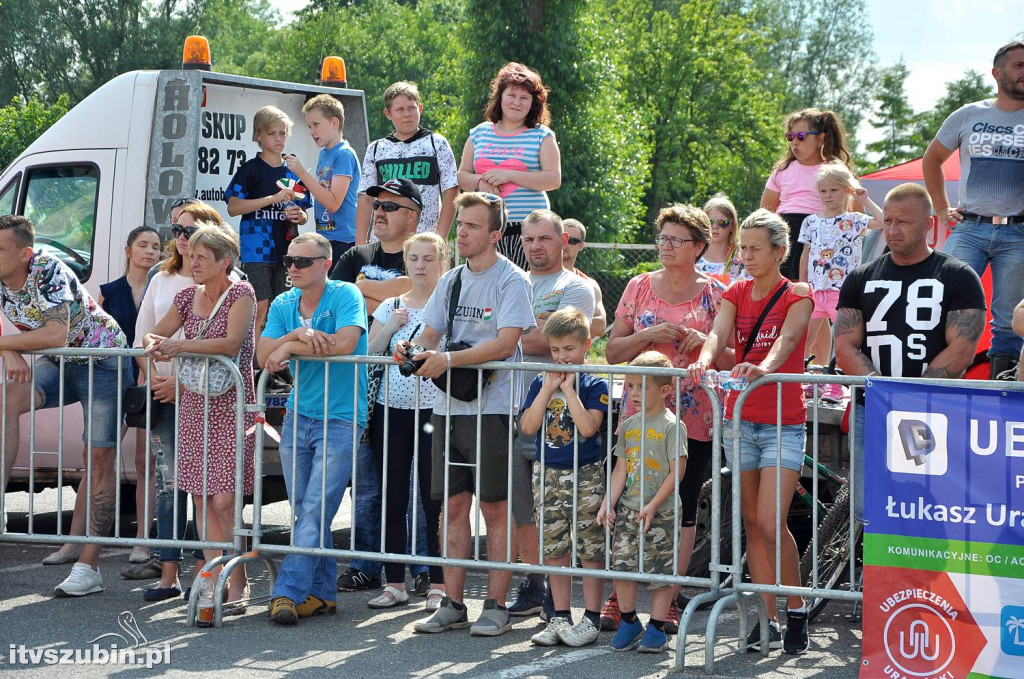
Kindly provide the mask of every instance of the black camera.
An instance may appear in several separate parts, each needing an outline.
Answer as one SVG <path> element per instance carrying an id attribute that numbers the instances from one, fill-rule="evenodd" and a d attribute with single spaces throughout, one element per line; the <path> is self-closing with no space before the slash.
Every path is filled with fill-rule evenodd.
<path id="1" fill-rule="evenodd" d="M 413 375 L 422 365 L 426 359 L 413 360 L 412 356 L 426 351 L 422 346 L 407 344 L 405 350 L 407 358 L 404 362 L 399 365 L 399 370 L 402 376 L 409 377 Z"/>

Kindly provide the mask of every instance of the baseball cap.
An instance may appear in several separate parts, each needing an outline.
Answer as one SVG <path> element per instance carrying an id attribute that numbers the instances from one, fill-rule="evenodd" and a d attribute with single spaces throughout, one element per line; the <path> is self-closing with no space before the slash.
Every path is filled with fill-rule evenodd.
<path id="1" fill-rule="evenodd" d="M 366 190 L 366 194 L 372 197 L 376 197 L 382 192 L 386 192 L 405 197 L 413 201 L 418 207 L 422 208 L 423 204 L 420 191 L 414 183 L 405 178 L 398 178 L 385 181 L 382 185 L 370 187 Z"/>

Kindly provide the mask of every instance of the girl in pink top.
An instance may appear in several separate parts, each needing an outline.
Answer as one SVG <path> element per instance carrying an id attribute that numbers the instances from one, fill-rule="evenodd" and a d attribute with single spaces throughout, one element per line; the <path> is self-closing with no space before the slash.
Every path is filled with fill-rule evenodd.
<path id="1" fill-rule="evenodd" d="M 803 219 L 822 210 L 822 206 L 815 183 L 821 163 L 837 161 L 850 165 L 851 157 L 846 145 L 846 133 L 841 121 L 834 112 L 808 108 L 788 115 L 785 121 L 787 147 L 785 155 L 775 167 L 767 182 L 760 203 L 761 207 L 778 213 L 789 225 L 790 234 L 789 253 L 798 253 L 800 249 L 796 241 Z M 781 267 L 782 275 L 793 281 L 799 280 L 799 256 L 790 256 Z"/>

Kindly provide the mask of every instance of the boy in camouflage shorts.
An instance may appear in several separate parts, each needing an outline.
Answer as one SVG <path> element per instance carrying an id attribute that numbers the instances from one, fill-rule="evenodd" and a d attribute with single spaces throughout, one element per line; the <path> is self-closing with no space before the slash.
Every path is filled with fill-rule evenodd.
<path id="1" fill-rule="evenodd" d="M 665 405 L 665 400 L 672 390 L 672 377 L 627 375 L 628 392 L 638 412 L 623 422 L 615 449 L 616 463 L 612 476 L 607 501 L 602 500 L 597 522 L 603 525 L 614 525 L 615 540 L 613 569 L 622 572 L 671 575 L 674 555 L 673 542 L 676 489 L 685 472 L 687 449 L 686 427 Z M 650 622 L 645 631 L 636 614 L 637 582 L 615 579 L 614 588 L 621 613 L 621 623 L 610 647 L 616 651 L 626 651 L 637 647 L 640 652 L 656 653 L 664 651 L 668 644 L 664 626 L 673 594 L 668 584 L 651 583 L 652 594 Z M 673 368 L 668 358 L 656 351 L 647 351 L 636 357 L 630 366 Z"/>
<path id="2" fill-rule="evenodd" d="M 577 554 L 585 568 L 601 569 L 604 561 L 604 531 L 596 520 L 605 488 L 601 457 L 600 430 L 609 401 L 608 381 L 582 372 L 545 372 L 535 378 L 530 386 L 520 420 L 520 429 L 524 436 L 536 435 L 538 465 L 534 465 L 533 479 L 535 518 L 543 536 L 543 558 L 546 565 L 571 566 Z M 552 646 L 561 643 L 571 646 L 582 646 L 597 640 L 604 579 L 583 577 L 585 616 L 573 626 L 570 607 L 571 575 L 550 575 L 550 588 L 555 610 L 545 629 L 530 638 L 535 645 Z M 583 365 L 591 343 L 589 321 L 583 313 L 572 307 L 563 307 L 548 317 L 543 328 L 555 364 Z"/>

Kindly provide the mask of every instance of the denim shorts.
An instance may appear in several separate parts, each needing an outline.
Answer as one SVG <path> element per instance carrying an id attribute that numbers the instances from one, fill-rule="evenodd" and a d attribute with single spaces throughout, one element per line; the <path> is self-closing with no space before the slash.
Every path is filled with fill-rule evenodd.
<path id="1" fill-rule="evenodd" d="M 777 425 L 740 421 L 740 471 L 743 472 L 775 467 L 777 460 Z M 783 468 L 800 472 L 803 466 L 806 434 L 806 426 L 802 424 L 781 426 L 781 464 Z M 733 456 L 733 420 L 724 420 L 722 436 L 726 463 L 731 467 Z"/>
<path id="2" fill-rule="evenodd" d="M 83 411 L 83 442 L 88 444 L 91 433 L 91 446 L 99 448 L 115 448 L 120 432 L 118 412 L 124 392 L 132 382 L 131 358 L 113 356 L 93 361 L 92 371 L 91 432 L 89 426 L 90 418 L 89 363 L 80 364 L 64 361 L 64 405 L 81 402 Z M 41 409 L 60 406 L 60 368 L 57 360 L 49 357 L 38 357 L 35 363 L 35 389 L 42 399 Z M 121 390 L 118 389 L 118 361 L 122 362 Z"/>

